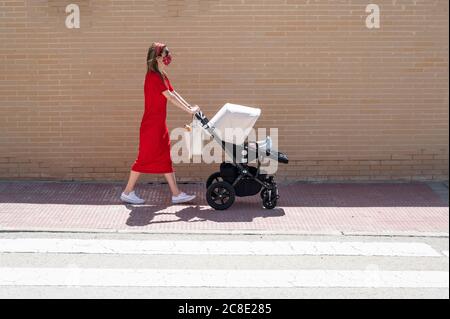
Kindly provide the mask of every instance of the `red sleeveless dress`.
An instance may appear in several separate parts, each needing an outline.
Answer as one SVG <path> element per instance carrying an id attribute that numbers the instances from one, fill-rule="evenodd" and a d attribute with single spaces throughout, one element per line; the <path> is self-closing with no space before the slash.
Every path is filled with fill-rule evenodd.
<path id="1" fill-rule="evenodd" d="M 166 90 L 174 91 L 168 78 L 164 82 L 160 77 L 158 73 L 150 71 L 146 75 L 144 85 L 145 108 L 140 127 L 139 153 L 131 169 L 136 172 L 160 174 L 173 172 L 172 162 L 170 152 L 170 141 L 168 129 L 166 123 L 166 118 L 167 98 L 161 93 Z"/>

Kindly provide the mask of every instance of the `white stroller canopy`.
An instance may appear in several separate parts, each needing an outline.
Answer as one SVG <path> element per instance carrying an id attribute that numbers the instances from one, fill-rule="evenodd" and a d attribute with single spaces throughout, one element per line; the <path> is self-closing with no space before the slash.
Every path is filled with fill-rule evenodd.
<path id="1" fill-rule="evenodd" d="M 236 104 L 226 103 L 209 122 L 209 127 L 215 127 L 215 132 L 220 139 L 226 142 L 240 145 L 243 144 L 256 122 L 260 115 L 261 111 L 260 109 Z"/>

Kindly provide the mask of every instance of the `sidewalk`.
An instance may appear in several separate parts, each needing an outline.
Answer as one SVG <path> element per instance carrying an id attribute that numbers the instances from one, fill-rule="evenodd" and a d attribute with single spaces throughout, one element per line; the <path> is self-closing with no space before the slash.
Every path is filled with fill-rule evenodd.
<path id="1" fill-rule="evenodd" d="M 136 193 L 148 201 L 145 205 L 124 205 L 119 198 L 124 185 L 119 183 L 97 183 L 16 181 L 0 181 L 0 231 L 55 231 L 78 232 L 133 232 L 156 233 L 242 233 L 372 235 L 443 236 L 449 235 L 448 183 L 357 183 L 313 184 L 297 183 L 279 186 L 280 196 L 278 207 L 272 210 L 263 210 L 259 196 L 237 198 L 233 206 L 225 211 L 215 211 L 206 204 L 204 184 L 181 184 L 182 190 L 197 194 L 197 198 L 192 205 L 171 205 L 167 185 L 155 184 L 139 184 L 136 188 Z"/>

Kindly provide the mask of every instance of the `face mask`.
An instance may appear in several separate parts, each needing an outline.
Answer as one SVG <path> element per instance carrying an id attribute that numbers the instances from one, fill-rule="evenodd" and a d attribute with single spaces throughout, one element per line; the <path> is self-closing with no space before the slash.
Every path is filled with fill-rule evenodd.
<path id="1" fill-rule="evenodd" d="M 169 65 L 171 62 L 172 58 L 170 54 L 168 56 L 167 54 L 164 58 L 163 56 L 162 62 L 166 65 Z"/>

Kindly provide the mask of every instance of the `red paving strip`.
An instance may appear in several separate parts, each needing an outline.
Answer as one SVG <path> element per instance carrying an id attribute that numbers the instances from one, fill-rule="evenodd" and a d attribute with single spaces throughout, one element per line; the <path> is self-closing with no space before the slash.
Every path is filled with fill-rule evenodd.
<path id="1" fill-rule="evenodd" d="M 299 183 L 280 186 L 280 195 L 279 206 L 273 210 L 262 209 L 259 195 L 245 198 L 237 198 L 233 206 L 225 211 L 215 211 L 206 204 L 204 186 L 200 184 L 189 184 L 180 186 L 184 191 L 197 194 L 197 198 L 192 205 L 171 205 L 167 185 L 139 184 L 136 188 L 137 194 L 148 201 L 143 206 L 123 204 L 119 198 L 124 185 L 116 183 L 80 183 L 36 182 L 0 182 L 0 230 L 27 231 L 109 231 L 194 233 L 201 232 L 254 232 L 322 234 L 399 234 L 412 235 L 431 234 L 448 235 L 449 221 L 449 207 L 425 183 L 391 184 L 339 184 L 307 184 Z"/>

